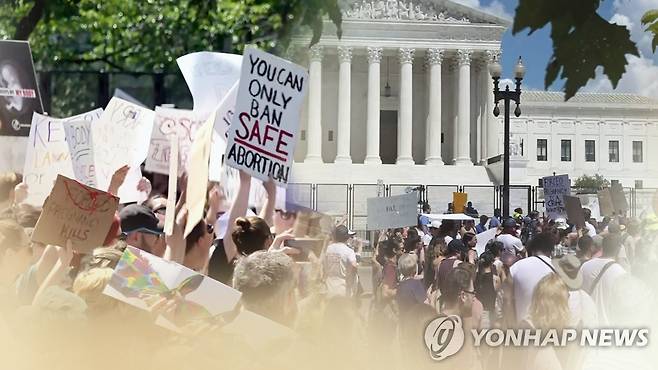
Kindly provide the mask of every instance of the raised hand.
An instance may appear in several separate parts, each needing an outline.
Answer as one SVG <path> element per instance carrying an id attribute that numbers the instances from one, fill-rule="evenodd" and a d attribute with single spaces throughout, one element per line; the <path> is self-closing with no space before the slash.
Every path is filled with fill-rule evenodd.
<path id="1" fill-rule="evenodd" d="M 123 184 L 128 173 L 130 169 L 129 165 L 125 165 L 120 168 L 116 170 L 112 176 L 108 190 L 108 192 L 114 195 L 118 195 L 118 190 Z"/>

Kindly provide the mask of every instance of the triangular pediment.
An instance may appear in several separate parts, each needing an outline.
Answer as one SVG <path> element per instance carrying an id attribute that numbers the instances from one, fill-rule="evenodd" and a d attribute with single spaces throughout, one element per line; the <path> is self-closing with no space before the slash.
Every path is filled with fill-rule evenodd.
<path id="1" fill-rule="evenodd" d="M 479 9 L 467 6 L 447 0 L 347 0 L 342 3 L 344 20 L 402 21 L 447 23 L 478 24 L 493 24 L 507 27 L 511 26 L 511 20 L 487 13 Z"/>

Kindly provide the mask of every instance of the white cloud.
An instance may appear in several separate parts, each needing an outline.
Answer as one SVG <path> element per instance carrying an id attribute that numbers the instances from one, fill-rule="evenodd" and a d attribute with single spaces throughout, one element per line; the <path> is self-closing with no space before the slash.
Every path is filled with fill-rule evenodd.
<path id="1" fill-rule="evenodd" d="M 597 70 L 596 78 L 590 81 L 581 91 L 600 92 L 608 92 L 612 91 L 634 93 L 646 96 L 658 96 L 658 81 L 656 77 L 658 73 L 658 57 L 651 51 L 651 42 L 653 34 L 646 32 L 640 21 L 643 14 L 649 9 L 658 9 L 658 0 L 615 0 L 613 5 L 615 12 L 610 21 L 617 24 L 626 26 L 630 30 L 631 38 L 637 45 L 640 57 L 628 55 L 626 71 L 619 82 L 617 88 L 613 90 L 612 85 L 606 76 L 602 74 L 601 69 Z"/>
<path id="2" fill-rule="evenodd" d="M 512 14 L 507 11 L 504 6 L 502 2 L 498 0 L 493 0 L 490 4 L 483 6 L 480 0 L 452 0 L 453 2 L 461 4 L 470 7 L 479 9 L 487 13 L 501 17 L 507 19 L 512 20 L 513 18 Z"/>

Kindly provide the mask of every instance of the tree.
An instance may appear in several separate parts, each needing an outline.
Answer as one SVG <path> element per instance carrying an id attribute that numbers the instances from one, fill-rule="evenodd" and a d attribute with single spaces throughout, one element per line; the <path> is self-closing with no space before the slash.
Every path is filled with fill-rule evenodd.
<path id="1" fill-rule="evenodd" d="M 515 34 L 527 28 L 531 33 L 548 25 L 551 25 L 551 37 L 553 44 L 553 54 L 547 68 L 545 79 L 545 88 L 549 87 L 559 75 L 566 80 L 564 85 L 565 101 L 570 98 L 591 79 L 595 77 L 595 69 L 600 66 L 615 88 L 626 69 L 626 54 L 640 56 L 636 44 L 630 40 L 630 34 L 627 27 L 610 23 L 597 13 L 601 0 L 554 0 L 550 1 L 540 0 L 520 0 L 514 17 L 513 33 Z M 648 26 L 647 31 L 654 33 L 653 44 L 654 53 L 658 42 L 658 9 L 646 13 L 642 19 L 642 24 Z"/>
<path id="2" fill-rule="evenodd" d="M 10 0 L 0 7 L 0 13 L 7 16 L 0 20 L 0 38 L 29 39 L 38 69 L 91 69 L 96 70 L 165 72 L 176 70 L 175 58 L 190 52 L 205 50 L 241 52 L 245 45 L 254 44 L 278 54 L 286 52 L 293 31 L 309 26 L 312 31 L 312 43 L 317 42 L 321 35 L 325 15 L 335 23 L 340 38 L 342 17 L 337 0 L 147 0 Z"/>
<path id="3" fill-rule="evenodd" d="M 583 175 L 575 180 L 573 185 L 577 190 L 578 193 L 596 193 L 599 189 L 610 186 L 610 182 L 598 173 L 593 176 Z"/>

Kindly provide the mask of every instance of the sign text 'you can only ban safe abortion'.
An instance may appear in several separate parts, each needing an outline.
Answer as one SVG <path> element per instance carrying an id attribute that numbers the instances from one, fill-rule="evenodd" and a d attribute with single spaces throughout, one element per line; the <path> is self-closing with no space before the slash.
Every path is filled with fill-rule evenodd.
<path id="1" fill-rule="evenodd" d="M 298 134 L 301 108 L 307 90 L 308 72 L 303 68 L 290 62 L 254 48 L 247 48 L 244 55 L 235 113 L 229 132 L 226 155 L 226 163 L 232 167 L 243 170 L 255 177 L 264 180 L 271 178 L 279 184 L 285 186 L 289 179 L 291 165 Z"/>

